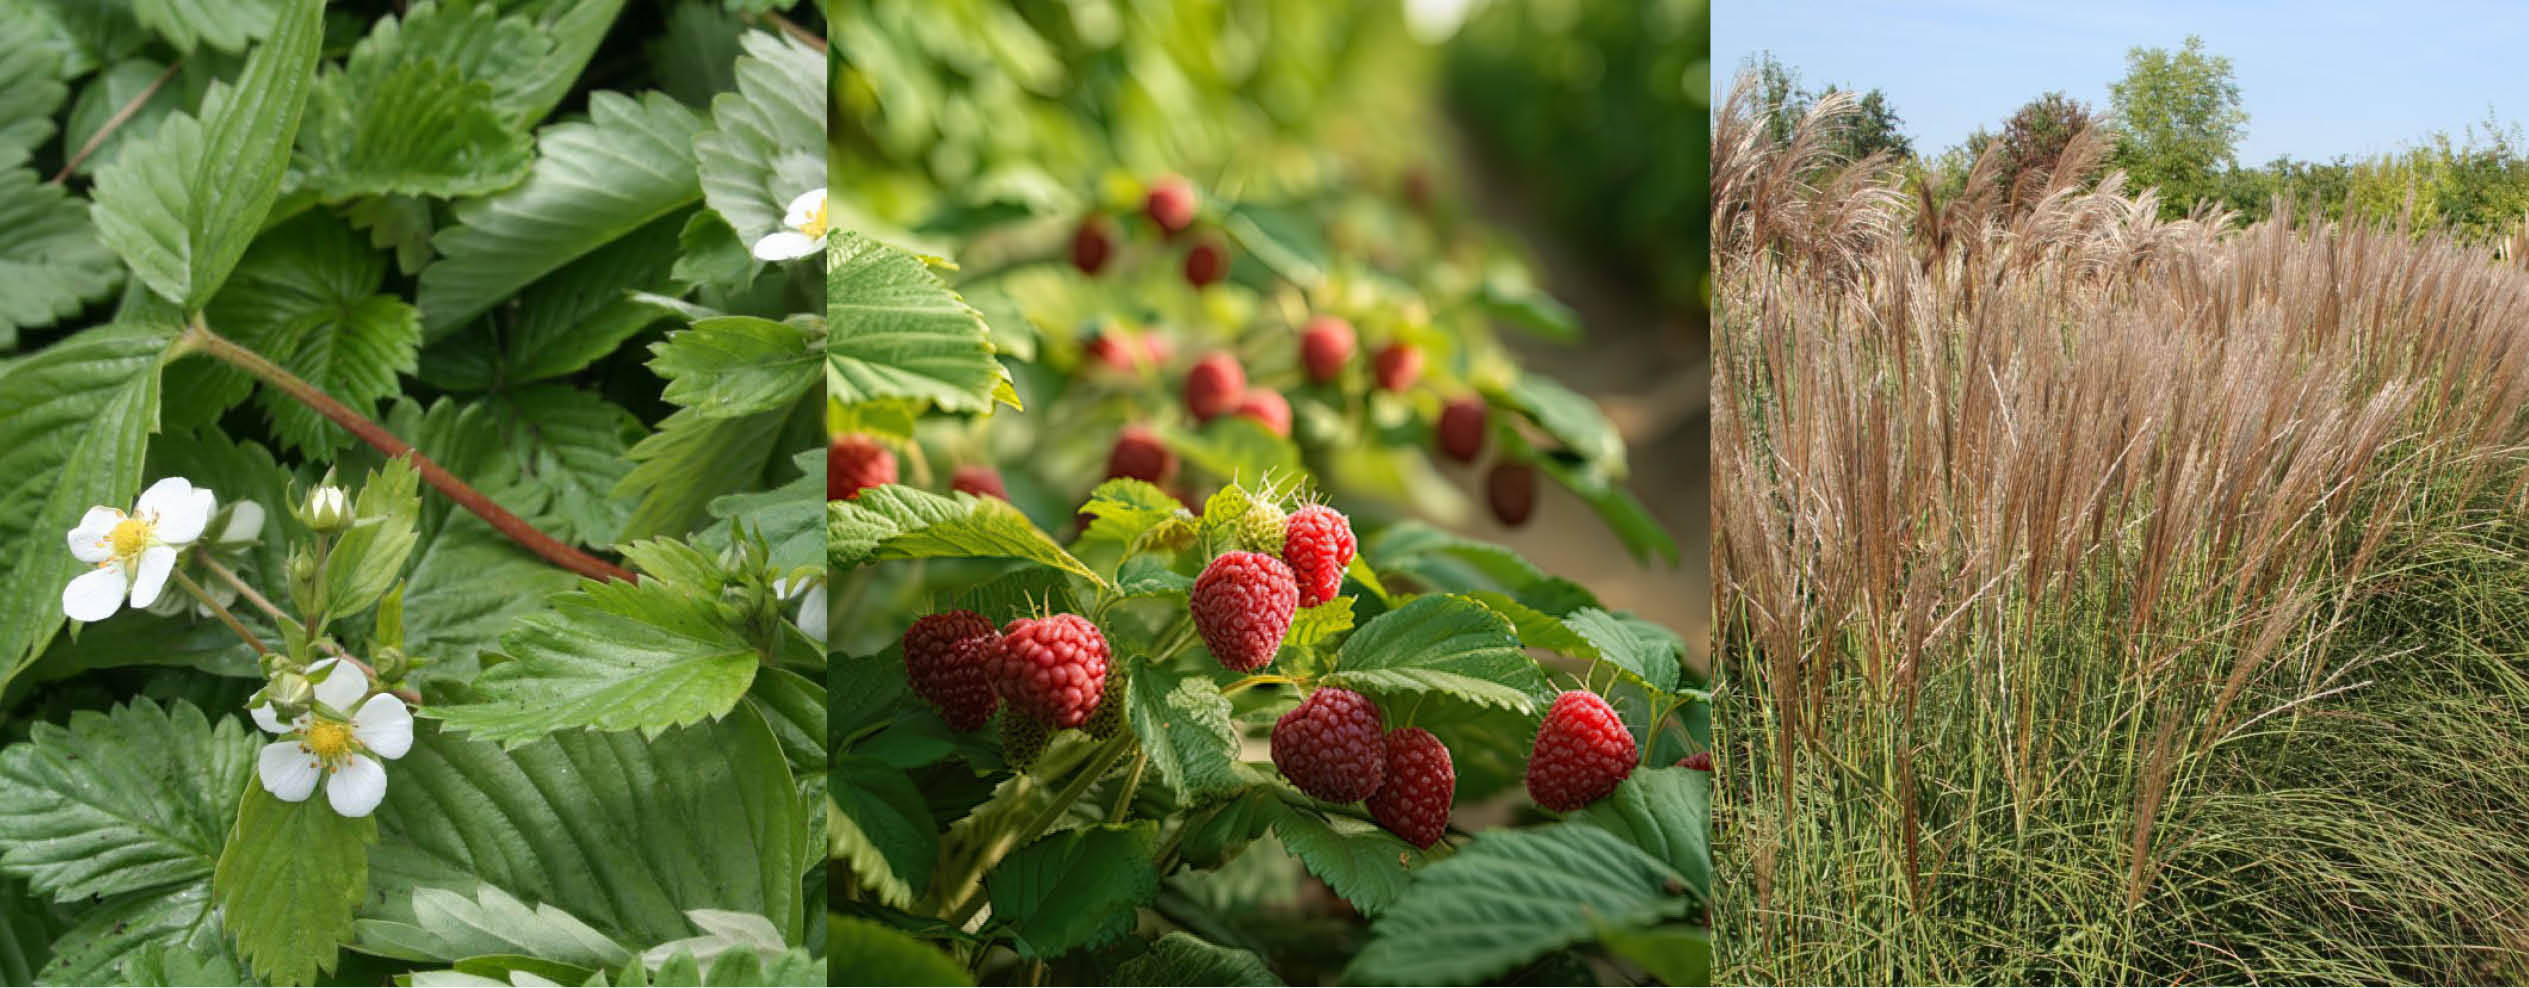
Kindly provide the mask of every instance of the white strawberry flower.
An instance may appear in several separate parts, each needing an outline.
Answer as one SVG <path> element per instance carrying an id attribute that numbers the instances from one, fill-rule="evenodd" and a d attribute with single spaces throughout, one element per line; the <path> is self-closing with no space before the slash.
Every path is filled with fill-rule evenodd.
<path id="1" fill-rule="evenodd" d="M 226 520 L 215 534 L 207 534 L 207 547 L 214 553 L 252 544 L 258 540 L 266 516 L 259 502 L 247 499 L 231 502 L 225 510 Z M 170 616 L 189 610 L 201 618 L 215 615 L 214 605 L 224 609 L 235 603 L 239 595 L 237 589 L 225 582 L 205 582 L 201 589 L 210 597 L 208 601 L 188 596 L 164 594 L 146 608 L 151 614 Z"/>
<path id="2" fill-rule="evenodd" d="M 328 802 L 345 817 L 367 816 L 382 801 L 388 780 L 381 759 L 398 759 L 412 747 L 412 716 L 403 701 L 389 692 L 367 697 L 370 680 L 359 667 L 330 658 L 311 665 L 307 672 L 316 702 L 331 711 L 311 709 L 284 726 L 269 703 L 258 704 L 249 711 L 260 728 L 284 738 L 263 746 L 258 757 L 258 777 L 265 790 L 288 803 L 309 798 L 320 778 L 324 780 Z M 347 721 L 332 715 L 350 711 Z"/>
<path id="3" fill-rule="evenodd" d="M 827 189 L 820 187 L 802 194 L 789 202 L 783 222 L 785 228 L 767 235 L 756 242 L 753 248 L 754 257 L 766 261 L 785 261 L 809 255 L 821 250 L 829 225 Z"/>
<path id="4" fill-rule="evenodd" d="M 158 600 L 181 551 L 201 537 L 217 502 L 211 490 L 195 487 L 183 477 L 166 477 L 142 492 L 131 514 L 106 506 L 93 506 L 67 535 L 68 547 L 74 556 L 95 568 L 72 579 L 63 590 L 61 601 L 64 614 L 75 621 L 96 622 L 113 615 L 127 598 L 135 608 L 145 608 Z"/>

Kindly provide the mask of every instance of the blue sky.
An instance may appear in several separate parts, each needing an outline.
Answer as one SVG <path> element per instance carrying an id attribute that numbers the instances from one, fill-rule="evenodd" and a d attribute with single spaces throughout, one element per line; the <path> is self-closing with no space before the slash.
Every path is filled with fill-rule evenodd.
<path id="1" fill-rule="evenodd" d="M 2126 50 L 2138 46 L 2178 49 L 2188 34 L 2201 35 L 2211 53 L 2230 57 L 2249 120 L 2237 153 L 2242 164 L 2257 165 L 2283 154 L 2311 161 L 2392 151 L 2444 130 L 2457 139 L 2491 107 L 2506 126 L 2529 124 L 2529 3 L 2449 0 L 2394 2 L 2008 2 L 2004 0 L 1716 0 L 1712 4 L 1712 49 L 1717 101 L 1745 59 L 1769 49 L 1811 88 L 1884 89 L 1919 151 L 1934 152 L 1959 143 L 1978 127 L 1993 128 L 2026 100 L 2056 89 L 2105 111 L 2110 83 L 2124 76 Z"/>

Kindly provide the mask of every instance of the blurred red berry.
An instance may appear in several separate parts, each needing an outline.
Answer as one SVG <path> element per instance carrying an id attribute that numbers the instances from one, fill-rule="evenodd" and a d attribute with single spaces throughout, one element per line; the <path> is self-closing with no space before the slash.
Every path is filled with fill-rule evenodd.
<path id="1" fill-rule="evenodd" d="M 1096 276 L 1106 265 L 1113 254 L 1116 239 L 1112 224 L 1103 214 L 1091 214 L 1083 220 L 1073 236 L 1070 255 L 1073 265 L 1084 274 Z"/>
<path id="2" fill-rule="evenodd" d="M 1496 463 L 1487 475 L 1486 483 L 1488 500 L 1496 518 L 1502 525 L 1515 527 L 1524 524 L 1533 513 L 1537 492 L 1537 483 L 1534 468 L 1526 463 L 1504 461 Z"/>
<path id="3" fill-rule="evenodd" d="M 1260 422 L 1278 436 L 1289 437 L 1292 413 L 1286 399 L 1278 392 L 1260 388 L 1247 391 L 1233 408 L 1233 413 Z"/>
<path id="4" fill-rule="evenodd" d="M 1421 376 L 1424 358 L 1419 348 L 1405 342 L 1399 341 L 1390 343 L 1376 354 L 1374 360 L 1375 376 L 1379 387 L 1392 392 L 1401 392 L 1410 386 Z"/>
<path id="5" fill-rule="evenodd" d="M 1102 330 L 1086 343 L 1084 350 L 1097 364 L 1117 372 L 1129 374 L 1137 372 L 1148 349 L 1132 330 L 1116 327 L 1110 327 Z"/>
<path id="6" fill-rule="evenodd" d="M 1436 427 L 1438 445 L 1443 454 L 1460 463 L 1473 463 L 1483 445 L 1488 408 L 1482 397 L 1469 395 L 1453 399 L 1444 405 Z"/>
<path id="7" fill-rule="evenodd" d="M 1008 501 L 1009 497 L 1006 487 L 997 471 L 988 465 L 978 464 L 967 464 L 956 467 L 952 475 L 952 490 L 979 496 L 988 496 Z"/>
<path id="8" fill-rule="evenodd" d="M 1347 320 L 1333 316 L 1319 316 L 1309 322 L 1301 333 L 1301 352 L 1302 362 L 1311 381 L 1318 383 L 1328 382 L 1340 375 L 1343 366 L 1352 356 L 1355 346 L 1355 333 Z"/>
<path id="9" fill-rule="evenodd" d="M 890 450 L 867 436 L 847 435 L 832 438 L 828 452 L 828 501 L 852 499 L 863 489 L 895 483 L 898 478 L 895 456 Z"/>
<path id="10" fill-rule="evenodd" d="M 1140 425 L 1130 425 L 1121 430 L 1110 452 L 1106 474 L 1108 478 L 1129 477 L 1164 486 L 1174 475 L 1177 464 L 1175 455 L 1151 429 Z"/>
<path id="11" fill-rule="evenodd" d="M 1143 212 L 1166 234 L 1172 237 L 1192 224 L 1197 208 L 1195 191 L 1189 181 L 1179 176 L 1167 176 L 1155 181 L 1146 194 Z"/>
<path id="12" fill-rule="evenodd" d="M 1699 751 L 1680 760 L 1678 766 L 1709 773 L 1714 770 L 1712 757 L 1710 751 Z"/>
<path id="13" fill-rule="evenodd" d="M 1234 356 L 1225 352 L 1214 352 L 1203 357 L 1187 373 L 1184 390 L 1186 406 L 1190 414 L 1199 422 L 1206 422 L 1233 409 L 1247 388 L 1243 369 Z"/>
<path id="14" fill-rule="evenodd" d="M 1189 249 L 1184 262 L 1184 275 L 1189 284 L 1199 289 L 1221 281 L 1227 274 L 1229 263 L 1226 247 L 1216 239 L 1205 239 L 1198 242 Z"/>

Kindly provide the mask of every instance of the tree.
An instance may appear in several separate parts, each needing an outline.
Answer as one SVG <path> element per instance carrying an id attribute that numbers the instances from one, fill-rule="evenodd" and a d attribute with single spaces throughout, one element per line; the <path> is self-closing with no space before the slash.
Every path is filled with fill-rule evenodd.
<path id="1" fill-rule="evenodd" d="M 2015 202 L 2026 196 L 2034 196 L 2050 178 L 2071 138 L 2097 121 L 2090 107 L 2056 90 L 2022 105 L 2005 123 L 1997 139 L 2002 156 L 2000 181 Z"/>
<path id="2" fill-rule="evenodd" d="M 1900 160 L 1913 157 L 1911 141 L 1902 131 L 1902 121 L 1882 90 L 1874 88 L 1865 92 L 1854 91 L 1857 110 L 1828 141 L 1838 160 L 1853 161 L 1883 151 Z M 1767 136 L 1778 144 L 1789 141 L 1799 122 L 1818 101 L 1846 90 L 1832 84 L 1818 91 L 1801 87 L 1798 73 L 1767 52 L 1754 57 L 1747 66 L 1756 73 L 1758 94 L 1765 108 Z"/>
<path id="3" fill-rule="evenodd" d="M 2140 183 L 2162 188 L 2164 214 L 2181 215 L 2199 199 L 2211 193 L 2215 166 L 2234 163 L 2234 150 L 2248 120 L 2229 58 L 2207 53 L 2201 38 L 2190 34 L 2179 51 L 2139 47 L 2129 50 L 2127 76 L 2111 86 L 2113 117 L 2121 133 L 2114 160 Z"/>

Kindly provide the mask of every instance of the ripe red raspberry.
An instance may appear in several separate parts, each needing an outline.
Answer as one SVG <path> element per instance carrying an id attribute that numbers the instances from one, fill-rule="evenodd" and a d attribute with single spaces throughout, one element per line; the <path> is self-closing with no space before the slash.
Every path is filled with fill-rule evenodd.
<path id="1" fill-rule="evenodd" d="M 1537 495 L 1537 484 L 1534 468 L 1526 463 L 1503 461 L 1496 463 L 1488 473 L 1486 483 L 1488 500 L 1497 519 L 1505 526 L 1516 527 L 1525 523 L 1533 512 Z"/>
<path id="2" fill-rule="evenodd" d="M 1470 395 L 1453 399 L 1445 404 L 1438 420 L 1436 430 L 1438 447 L 1444 455 L 1460 463 L 1469 464 L 1474 462 L 1483 445 L 1488 409 L 1482 397 Z"/>
<path id="3" fill-rule="evenodd" d="M 1355 333 L 1347 320 L 1333 316 L 1319 316 L 1310 321 L 1301 333 L 1301 357 L 1309 379 L 1317 384 L 1335 380 L 1355 349 Z"/>
<path id="4" fill-rule="evenodd" d="M 891 451 L 869 437 L 858 435 L 833 437 L 828 450 L 828 501 L 852 499 L 863 489 L 897 482 L 898 477 L 896 459 Z"/>
<path id="5" fill-rule="evenodd" d="M 1277 768 L 1302 792 L 1328 802 L 1349 802 L 1368 798 L 1379 790 L 1386 776 L 1386 745 L 1378 707 L 1363 695 L 1337 686 L 1315 690 L 1299 706 L 1279 717 L 1270 734 L 1270 754 Z"/>
<path id="6" fill-rule="evenodd" d="M 1386 768 L 1384 780 L 1376 792 L 1367 798 L 1366 807 L 1379 825 L 1416 846 L 1426 849 L 1439 841 L 1447 830 L 1456 777 L 1450 752 L 1434 735 L 1420 728 L 1404 728 L 1388 733 L 1384 741 Z"/>
<path id="7" fill-rule="evenodd" d="M 1338 593 L 1345 573 L 1357 550 L 1357 542 L 1345 516 L 1332 508 L 1322 505 L 1310 505 L 1292 513 L 1285 524 L 1282 557 L 1294 574 L 1298 589 L 1300 606 L 1313 607 L 1333 599 Z"/>
<path id="8" fill-rule="evenodd" d="M 1392 392 L 1400 392 L 1411 386 L 1419 377 L 1423 369 L 1424 358 L 1420 348 L 1398 340 L 1382 348 L 1374 357 L 1375 376 L 1379 387 Z"/>
<path id="9" fill-rule="evenodd" d="M 1153 183 L 1146 195 L 1143 211 L 1164 233 L 1172 237 L 1192 224 L 1196 211 L 1196 194 L 1190 182 L 1180 176 L 1166 176 Z"/>
<path id="10" fill-rule="evenodd" d="M 902 644 L 908 678 L 915 693 L 938 710 L 952 729 L 961 732 L 977 730 L 989 720 L 999 703 L 986 667 L 998 634 L 990 622 L 971 610 L 956 610 L 922 617 L 904 632 Z"/>
<path id="11" fill-rule="evenodd" d="M 1139 425 L 1130 425 L 1121 430 L 1110 452 L 1106 472 L 1107 478 L 1130 477 L 1165 487 L 1176 471 L 1177 463 L 1175 455 L 1151 429 Z"/>
<path id="12" fill-rule="evenodd" d="M 1115 235 L 1111 224 L 1103 214 L 1092 214 L 1083 220 L 1074 235 L 1071 246 L 1070 258 L 1075 267 L 1083 273 L 1093 276 L 1100 272 L 1112 256 L 1115 243 Z"/>
<path id="13" fill-rule="evenodd" d="M 1272 661 L 1295 615 L 1299 593 L 1292 570 L 1282 560 L 1259 553 L 1232 550 L 1214 559 L 1197 578 L 1190 592 L 1189 606 L 1193 620 L 1208 649 L 1227 669 L 1249 673 Z"/>
<path id="14" fill-rule="evenodd" d="M 1000 475 L 991 466 L 980 464 L 965 464 L 955 468 L 952 475 L 952 487 L 954 491 L 1009 500 L 1009 495 Z"/>
<path id="15" fill-rule="evenodd" d="M 1714 770 L 1712 757 L 1710 751 L 1699 751 L 1680 760 L 1678 766 L 1709 773 Z"/>
<path id="16" fill-rule="evenodd" d="M 1090 718 L 1103 692 L 1110 656 L 1108 643 L 1096 627 L 1076 614 L 1057 614 L 1047 618 L 1020 618 L 1008 624 L 994 652 L 991 678 L 996 689 L 1013 710 L 1036 718 L 1055 728 L 1079 727 Z"/>
<path id="17" fill-rule="evenodd" d="M 1187 410 L 1199 422 L 1206 422 L 1231 410 L 1243 395 L 1246 385 L 1243 369 L 1233 355 L 1225 352 L 1214 352 L 1205 356 L 1190 368 L 1185 378 L 1184 393 Z"/>
<path id="18" fill-rule="evenodd" d="M 1252 419 L 1264 425 L 1277 436 L 1288 437 L 1290 432 L 1292 412 L 1286 399 L 1278 392 L 1267 389 L 1254 389 L 1243 394 L 1232 410 L 1234 414 Z"/>
<path id="19" fill-rule="evenodd" d="M 1527 790 L 1536 803 L 1553 811 L 1572 812 L 1610 794 L 1633 769 L 1639 753 L 1632 736 L 1606 701 L 1592 692 L 1573 690 L 1560 693 L 1546 714 L 1535 740 L 1526 773 Z"/>
<path id="20" fill-rule="evenodd" d="M 1229 263 L 1226 247 L 1216 239 L 1207 238 L 1196 243 L 1189 249 L 1184 262 L 1184 275 L 1189 284 L 1199 289 L 1221 281 L 1227 274 Z"/>

